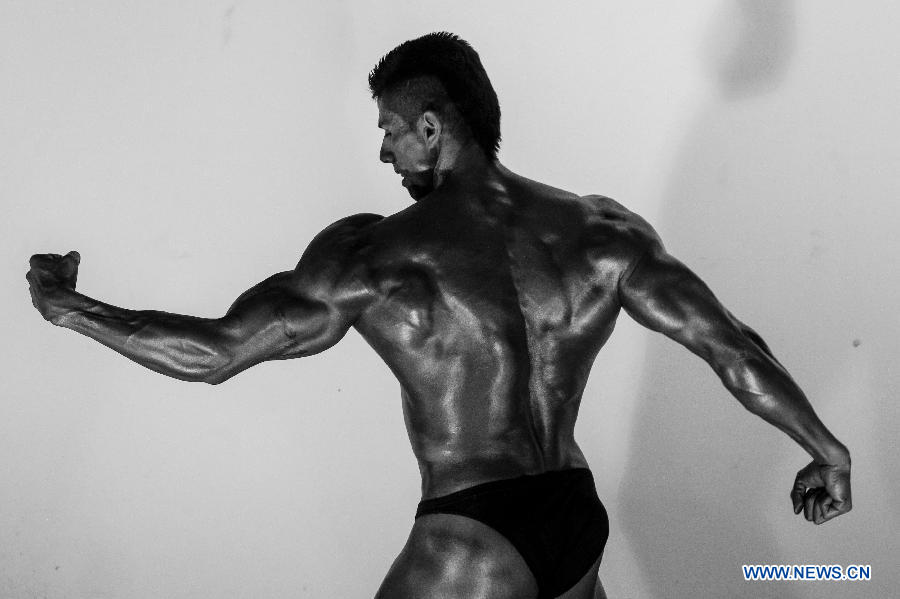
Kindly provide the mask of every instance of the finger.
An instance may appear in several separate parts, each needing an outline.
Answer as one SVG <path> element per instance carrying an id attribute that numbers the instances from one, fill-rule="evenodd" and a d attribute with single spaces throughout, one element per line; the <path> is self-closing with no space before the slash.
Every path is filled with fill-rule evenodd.
<path id="1" fill-rule="evenodd" d="M 830 495 L 822 501 L 822 524 L 845 512 L 846 510 L 842 508 L 842 502 L 836 500 Z"/>
<path id="2" fill-rule="evenodd" d="M 833 515 L 840 515 L 851 511 L 852 507 L 852 502 L 848 499 L 843 499 L 832 497 L 832 502 L 829 508 L 827 513 L 834 512 L 836 513 Z"/>
<path id="3" fill-rule="evenodd" d="M 811 463 L 798 472 L 796 478 L 796 484 L 802 484 L 806 489 L 824 486 L 824 482 L 822 478 L 819 466 L 815 463 Z"/>
<path id="4" fill-rule="evenodd" d="M 57 254 L 35 254 L 29 259 L 29 264 L 32 269 L 53 271 L 55 267 L 56 263 L 63 257 Z"/>
<path id="5" fill-rule="evenodd" d="M 71 251 L 62 258 L 63 261 L 60 270 L 60 274 L 64 280 L 64 286 L 68 288 L 74 289 L 77 281 L 78 270 L 80 259 L 78 252 Z"/>
<path id="6" fill-rule="evenodd" d="M 823 519 L 822 523 L 826 522 L 846 512 L 846 511 L 837 506 L 833 504 L 823 509 Z"/>
<path id="7" fill-rule="evenodd" d="M 792 501 L 794 514 L 799 514 L 803 507 L 803 497 L 806 490 L 806 486 L 801 480 L 797 480 L 790 494 L 791 499 Z"/>
<path id="8" fill-rule="evenodd" d="M 40 307 L 39 307 L 37 298 L 34 290 L 33 287 L 29 287 L 29 290 L 32 303 L 33 307 L 39 310 L 40 310 Z"/>
<path id="9" fill-rule="evenodd" d="M 792 498 L 798 496 L 801 506 L 805 500 L 807 493 L 812 489 L 820 486 L 815 479 L 815 473 L 812 463 L 802 469 L 797 473 L 792 491 Z M 795 512 L 800 513 L 797 509 L 797 502 L 794 501 Z"/>
<path id="10" fill-rule="evenodd" d="M 33 271 L 28 271 L 26 274 L 26 279 L 28 282 L 31 289 L 40 288 L 40 282 L 38 278 Z"/>
<path id="11" fill-rule="evenodd" d="M 813 512 L 813 522 L 818 525 L 824 521 L 823 506 L 825 499 L 829 499 L 828 498 L 826 493 L 825 498 L 823 498 L 821 493 L 819 493 L 814 503 Z"/>
<path id="12" fill-rule="evenodd" d="M 821 523 L 823 515 L 822 506 L 824 499 L 829 497 L 827 491 L 822 488 L 810 490 L 809 495 L 812 501 L 809 501 L 810 506 L 810 517 L 806 519 L 817 524 Z"/>
<path id="13" fill-rule="evenodd" d="M 39 265 L 32 267 L 26 275 L 26 279 L 32 287 L 39 289 L 43 289 L 45 285 L 52 282 L 53 278 L 53 274 L 49 271 Z"/>
<path id="14" fill-rule="evenodd" d="M 804 516 L 807 521 L 813 521 L 814 515 L 813 510 L 817 493 L 815 490 L 809 490 L 806 494 L 804 501 Z"/>
<path id="15" fill-rule="evenodd" d="M 824 524 L 842 514 L 837 508 L 831 505 L 826 508 L 822 508 L 822 522 L 816 522 L 816 524 Z"/>

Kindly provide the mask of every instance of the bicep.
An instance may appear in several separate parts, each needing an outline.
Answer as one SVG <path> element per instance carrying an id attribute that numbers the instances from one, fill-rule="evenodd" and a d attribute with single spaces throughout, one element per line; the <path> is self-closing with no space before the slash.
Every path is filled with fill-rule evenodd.
<path id="1" fill-rule="evenodd" d="M 340 220 L 319 233 L 304 253 L 295 269 L 274 275 L 242 294 L 218 323 L 231 357 L 230 373 L 237 372 L 262 361 L 307 356 L 323 351 L 339 341 L 357 318 L 368 296 L 368 289 L 359 273 L 360 268 L 355 253 L 360 228 L 381 218 L 377 215 L 363 214 Z"/>
<path id="2" fill-rule="evenodd" d="M 341 310 L 323 297 L 315 297 L 312 290 L 303 289 L 296 272 L 289 271 L 274 275 L 245 292 L 234 302 L 220 322 L 220 328 L 236 366 L 244 368 L 265 360 L 285 359 L 310 355 L 320 352 L 335 344 L 347 331 L 351 323 Z"/>
<path id="3" fill-rule="evenodd" d="M 620 280 L 619 295 L 622 306 L 631 317 L 647 328 L 665 334 L 715 366 L 765 350 L 752 337 L 747 334 L 748 328 L 730 314 L 704 282 L 686 266 L 665 252 L 660 245 L 654 244 Z"/>

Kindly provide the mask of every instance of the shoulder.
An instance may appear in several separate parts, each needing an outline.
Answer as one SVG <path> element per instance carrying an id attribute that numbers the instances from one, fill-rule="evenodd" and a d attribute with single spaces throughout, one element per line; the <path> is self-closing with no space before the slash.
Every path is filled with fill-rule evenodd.
<path id="1" fill-rule="evenodd" d="M 364 227 L 383 220 L 384 216 L 372 213 L 359 213 L 342 218 L 325 228 L 322 232 L 334 229 L 356 229 Z"/>
<path id="2" fill-rule="evenodd" d="M 322 286 L 330 288 L 348 283 L 348 278 L 354 278 L 352 274 L 363 268 L 368 229 L 383 219 L 381 215 L 365 213 L 353 215 L 340 219 L 321 230 L 313 239 L 303 253 L 293 273 L 293 281 L 307 285 Z"/>
<path id="3" fill-rule="evenodd" d="M 342 218 L 321 230 L 312 240 L 301 258 L 301 263 L 328 255 L 336 257 L 351 250 L 361 242 L 368 228 L 383 220 L 384 216 L 368 213 L 362 213 Z"/>
<path id="4" fill-rule="evenodd" d="M 608 197 L 600 195 L 588 195 L 580 198 L 585 216 L 585 244 L 594 261 L 601 260 L 605 262 L 611 260 L 617 264 L 622 273 L 632 269 L 637 262 L 647 254 L 663 251 L 662 240 L 651 224 L 640 215 L 632 211 L 620 203 Z"/>
<path id="5" fill-rule="evenodd" d="M 595 229 L 598 233 L 604 234 L 610 240 L 629 247 L 635 250 L 644 251 L 653 246 L 662 245 L 661 239 L 651 224 L 640 215 L 630 210 L 620 203 L 608 197 L 600 195 L 590 195 L 579 198 L 585 208 L 586 223 L 587 227 Z"/>
<path id="6" fill-rule="evenodd" d="M 309 247 L 312 248 L 319 245 L 329 245 L 345 243 L 359 236 L 359 234 L 372 225 L 381 221 L 385 218 L 381 215 L 370 213 L 361 213 L 342 218 L 326 227 L 315 236 Z"/>

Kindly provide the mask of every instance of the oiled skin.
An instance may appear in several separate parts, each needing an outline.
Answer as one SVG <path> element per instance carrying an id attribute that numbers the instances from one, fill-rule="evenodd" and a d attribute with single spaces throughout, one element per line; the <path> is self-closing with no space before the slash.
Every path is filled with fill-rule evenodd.
<path id="1" fill-rule="evenodd" d="M 88 336 L 148 368 L 179 379 L 217 384 L 262 361 L 309 356 L 333 346 L 354 326 L 393 371 L 400 383 L 408 434 L 421 471 L 423 499 L 437 497 L 484 482 L 588 465 L 574 438 L 574 427 L 590 368 L 623 309 L 644 326 L 667 335 L 708 362 L 731 393 L 749 410 L 786 432 L 814 458 L 797 476 L 790 494 L 794 511 L 819 524 L 851 510 L 849 453 L 820 422 L 806 398 L 757 334 L 733 317 L 693 273 L 667 253 L 650 225 L 611 199 L 600 196 L 582 197 L 517 176 L 499 163 L 490 147 L 480 145 L 454 104 L 425 103 L 413 110 L 406 85 L 378 96 L 378 125 L 384 132 L 378 159 L 392 166 L 416 204 L 389 217 L 363 213 L 340 220 L 317 235 L 293 270 L 273 275 L 241 295 L 220 319 L 117 308 L 74 291 L 80 259 L 78 253 L 33 255 L 27 276 L 33 304 L 46 320 Z M 538 597 L 540 583 L 512 542 L 483 522 L 450 512 L 417 517 L 407 542 L 386 576 L 375 598 L 526 599 Z M 605 595 L 597 580 L 600 557 L 558 599 L 602 599 Z"/>
<path id="2" fill-rule="evenodd" d="M 345 218 L 317 235 L 295 269 L 269 278 L 242 295 L 222 318 L 208 319 L 157 312 L 124 310 L 90 299 L 74 290 L 79 255 L 34 255 L 28 276 L 35 305 L 48 320 L 87 335 L 149 368 L 180 379 L 218 383 L 261 361 L 311 355 L 332 346 L 354 325 L 399 379 L 410 442 L 421 469 L 423 498 L 439 496 L 486 481 L 587 465 L 574 437 L 575 420 L 593 360 L 611 332 L 622 307 L 641 324 L 668 335 L 709 362 L 729 390 L 745 407 L 785 431 L 815 458 L 791 491 L 795 510 L 818 524 L 850 509 L 848 452 L 819 421 L 806 399 L 757 334 L 734 318 L 692 272 L 667 254 L 649 224 L 614 201 L 601 196 L 581 197 L 520 177 L 496 162 L 465 177 L 449 175 L 442 185 L 420 201 L 389 217 L 365 214 Z"/>
<path id="3" fill-rule="evenodd" d="M 323 230 L 308 247 L 294 270 L 273 275 L 240 296 L 222 318 L 204 318 L 113 307 L 75 291 L 80 255 L 33 255 L 27 277 L 33 304 L 47 321 L 82 333 L 150 369 L 175 378 L 217 384 L 262 361 L 309 356 L 335 345 L 353 325 L 382 358 L 400 381 L 407 432 L 422 475 L 422 498 L 433 498 L 489 481 L 588 465 L 574 438 L 574 425 L 592 362 L 611 333 L 622 308 L 645 327 L 664 333 L 708 362 L 728 389 L 746 408 L 786 432 L 814 458 L 797 475 L 790 495 L 795 512 L 818 524 L 851 510 L 849 453 L 819 421 L 808 401 L 759 336 L 732 316 L 692 272 L 666 253 L 650 225 L 609 198 L 581 197 L 520 177 L 496 162 L 497 140 L 474 134 L 482 116 L 453 103 L 437 76 L 413 76 L 377 94 L 378 126 L 384 133 L 378 159 L 392 166 L 416 204 L 387 218 L 369 214 L 351 216 Z M 537 580 L 517 547 L 486 523 L 450 512 L 416 517 L 408 539 L 377 592 L 376 599 L 534 599 L 545 582 Z M 603 599 L 605 595 L 596 575 L 601 556 L 558 599 Z"/>
<path id="4" fill-rule="evenodd" d="M 496 162 L 446 174 L 438 187 L 409 208 L 388 217 L 362 213 L 337 222 L 314 238 L 294 270 L 276 274 L 241 295 L 222 318 L 200 318 L 150 311 L 125 310 L 92 299 L 74 291 L 80 255 L 35 255 L 27 275 L 34 305 L 47 320 L 93 338 L 146 367 L 175 378 L 218 384 L 261 361 L 308 356 L 333 346 L 353 325 L 389 366 L 401 384 L 404 414 L 410 441 L 422 474 L 422 498 L 436 497 L 488 481 L 588 465 L 574 438 L 574 426 L 591 366 L 623 308 L 641 324 L 665 334 L 706 360 L 744 407 L 791 435 L 814 459 L 798 473 L 790 495 L 795 512 L 818 524 L 851 510 L 849 452 L 825 428 L 802 393 L 757 334 L 733 317 L 691 271 L 667 254 L 649 224 L 614 201 L 601 196 L 581 197 L 520 177 Z M 442 513 L 417 519 L 407 542 L 378 591 L 377 599 L 435 596 L 495 599 L 536 597 L 538 583 L 510 543 L 483 523 Z M 561 599 L 605 598 L 596 576 L 599 559 Z"/>
<path id="5" fill-rule="evenodd" d="M 391 368 L 401 383 L 404 409 L 410 439 L 422 473 L 424 496 L 437 496 L 489 480 L 588 465 L 574 438 L 574 425 L 593 358 L 612 331 L 620 306 L 617 282 L 634 252 L 634 236 L 647 236 L 646 224 L 611 200 L 599 197 L 581 198 L 499 170 L 489 180 L 475 184 L 451 180 L 427 198 L 397 214 L 367 226 L 360 232 L 362 261 L 359 276 L 374 291 L 373 298 L 354 325 Z"/>

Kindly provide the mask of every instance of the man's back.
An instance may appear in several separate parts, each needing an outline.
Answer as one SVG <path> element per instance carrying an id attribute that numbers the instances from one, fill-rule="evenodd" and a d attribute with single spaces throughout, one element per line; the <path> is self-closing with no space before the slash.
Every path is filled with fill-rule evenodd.
<path id="1" fill-rule="evenodd" d="M 483 178 L 452 180 L 413 206 L 360 230 L 356 253 L 356 276 L 362 277 L 374 298 L 354 325 L 392 369 L 401 383 L 407 428 L 422 472 L 424 497 L 439 496 L 486 481 L 588 465 L 574 439 L 574 424 L 593 358 L 612 331 L 619 308 L 617 281 L 636 256 L 642 241 L 653 235 L 646 223 L 611 200 L 601 197 L 581 197 L 522 178 L 501 167 Z"/>

